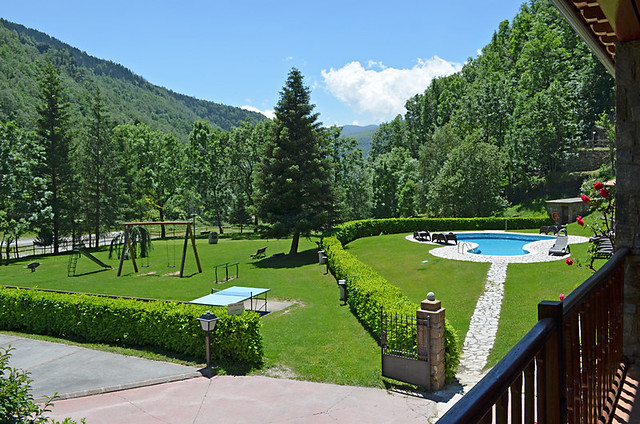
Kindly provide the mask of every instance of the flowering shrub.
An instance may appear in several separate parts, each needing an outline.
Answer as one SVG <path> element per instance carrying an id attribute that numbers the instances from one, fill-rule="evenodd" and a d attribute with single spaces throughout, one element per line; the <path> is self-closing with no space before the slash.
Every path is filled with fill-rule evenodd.
<path id="1" fill-rule="evenodd" d="M 573 265 L 574 261 L 571 257 L 567 257 L 565 260 L 565 263 L 568 265 Z"/>
<path id="2" fill-rule="evenodd" d="M 590 205 L 590 212 L 596 214 L 596 219 L 592 225 L 585 224 L 582 215 L 576 218 L 577 225 L 589 227 L 594 232 L 594 238 L 608 238 L 611 242 L 612 246 L 615 246 L 615 237 L 613 225 L 613 221 L 615 212 L 615 205 L 614 186 L 608 188 L 599 180 L 594 182 L 583 185 L 583 189 L 588 192 L 581 195 L 582 201 Z M 588 253 L 591 259 L 597 250 L 597 244 L 593 243 L 589 248 Z"/>

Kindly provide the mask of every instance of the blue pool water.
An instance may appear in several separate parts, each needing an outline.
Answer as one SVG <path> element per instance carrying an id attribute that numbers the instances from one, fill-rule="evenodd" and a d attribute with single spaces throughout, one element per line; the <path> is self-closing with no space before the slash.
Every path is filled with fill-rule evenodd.
<path id="1" fill-rule="evenodd" d="M 458 243 L 465 242 L 472 242 L 478 244 L 478 248 L 470 250 L 467 252 L 478 254 L 500 256 L 507 256 L 522 255 L 531 253 L 523 248 L 526 244 L 536 241 L 555 238 L 553 236 L 537 235 L 528 235 L 505 233 L 457 233 Z"/>

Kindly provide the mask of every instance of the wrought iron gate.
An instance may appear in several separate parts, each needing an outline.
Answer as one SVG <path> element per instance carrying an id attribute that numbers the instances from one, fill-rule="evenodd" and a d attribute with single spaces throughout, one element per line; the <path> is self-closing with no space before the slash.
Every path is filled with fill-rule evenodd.
<path id="1" fill-rule="evenodd" d="M 381 309 L 381 335 L 380 340 L 382 359 L 382 376 L 430 389 L 430 364 L 428 344 L 424 346 L 429 341 L 430 323 L 429 317 L 422 319 L 394 314 L 386 314 Z M 418 339 L 418 333 L 422 333 L 423 346 L 419 346 Z"/>

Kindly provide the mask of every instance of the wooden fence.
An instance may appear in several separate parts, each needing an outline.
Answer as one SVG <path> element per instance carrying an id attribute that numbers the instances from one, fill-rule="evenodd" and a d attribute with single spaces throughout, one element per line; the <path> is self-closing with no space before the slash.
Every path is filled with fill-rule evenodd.
<path id="1" fill-rule="evenodd" d="M 605 265 L 561 302 L 545 301 L 538 304 L 539 320 L 527 334 L 491 371 L 443 416 L 437 423 L 572 423 L 587 423 L 608 422 L 624 376 L 625 366 L 622 355 L 623 337 L 622 319 L 623 315 L 624 259 L 629 249 L 620 249 Z"/>

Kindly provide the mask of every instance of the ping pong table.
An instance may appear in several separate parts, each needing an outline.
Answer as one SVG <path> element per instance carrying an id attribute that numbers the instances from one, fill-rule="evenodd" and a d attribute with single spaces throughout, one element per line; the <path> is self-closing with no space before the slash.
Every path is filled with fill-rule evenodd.
<path id="1" fill-rule="evenodd" d="M 253 310 L 253 303 L 254 299 L 259 300 L 264 300 L 264 312 L 267 312 L 267 293 L 271 289 L 247 287 L 234 286 L 221 290 L 212 289 L 212 293 L 189 302 L 189 303 L 213 306 L 226 306 L 250 300 L 251 310 Z M 258 311 L 263 308 L 259 308 L 255 310 Z M 256 301 L 256 307 L 258 304 Z M 263 296 L 262 298 L 258 296 Z"/>

